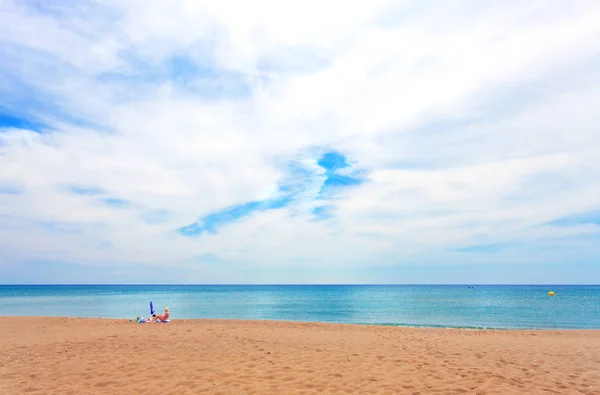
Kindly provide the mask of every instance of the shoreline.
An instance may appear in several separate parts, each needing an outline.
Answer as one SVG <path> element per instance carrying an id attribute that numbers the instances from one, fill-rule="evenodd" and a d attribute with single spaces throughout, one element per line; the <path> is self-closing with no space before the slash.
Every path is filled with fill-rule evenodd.
<path id="1" fill-rule="evenodd" d="M 564 328 L 560 327 L 552 328 L 503 327 L 456 326 L 448 325 L 430 325 L 408 324 L 384 323 L 350 323 L 319 321 L 305 321 L 272 319 L 218 318 L 207 317 L 197 318 L 178 318 L 174 317 L 172 321 L 184 321 L 188 322 L 199 321 L 232 322 L 232 323 L 247 322 L 260 322 L 271 323 L 292 324 L 296 323 L 303 324 L 314 324 L 360 326 L 377 327 L 405 328 L 420 329 L 443 329 L 466 330 L 495 331 L 587 331 L 592 332 L 596 331 L 600 332 L 600 328 Z M 135 321 L 135 317 L 131 318 L 117 317 L 93 317 L 71 316 L 41 316 L 21 315 L 10 315 L 6 316 L 0 316 L 0 318 L 45 319 L 75 319 L 96 320 L 129 322 L 131 320 Z"/>
<path id="2" fill-rule="evenodd" d="M 525 393 L 594 394 L 600 390 L 600 330 L 472 330 L 257 320 L 175 319 L 167 324 L 138 324 L 125 319 L 58 317 L 1 317 L 0 325 L 0 394 L 86 393 L 101 394 L 126 393 L 144 393 L 161 388 L 162 393 L 183 394 L 212 393 L 275 394 L 350 393 L 413 394 L 450 393 L 499 394 Z"/>

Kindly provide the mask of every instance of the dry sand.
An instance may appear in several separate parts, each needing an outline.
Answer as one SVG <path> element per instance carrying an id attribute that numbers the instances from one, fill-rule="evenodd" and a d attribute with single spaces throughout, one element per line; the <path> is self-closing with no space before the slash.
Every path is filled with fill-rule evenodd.
<path id="1" fill-rule="evenodd" d="M 78 394 L 83 393 L 122 394 L 151 393 L 174 394 L 256 394 L 349 393 L 430 394 L 437 393 L 512 394 L 571 393 L 600 394 L 600 331 L 512 331 L 432 329 L 257 321 L 205 320 L 176 320 L 168 324 L 137 324 L 122 320 L 59 318 L 3 317 L 0 321 L 0 393 L 4 395 L 29 393 L 50 394 Z"/>

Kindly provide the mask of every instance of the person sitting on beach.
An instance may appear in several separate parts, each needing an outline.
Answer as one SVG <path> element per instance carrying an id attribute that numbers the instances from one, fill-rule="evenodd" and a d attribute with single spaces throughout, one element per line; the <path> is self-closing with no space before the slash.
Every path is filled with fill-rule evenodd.
<path id="1" fill-rule="evenodd" d="M 156 316 L 156 319 L 161 321 L 165 321 L 168 320 L 169 316 L 169 311 L 168 307 L 165 307 L 164 311 L 166 312 L 162 315 L 160 314 Z"/>

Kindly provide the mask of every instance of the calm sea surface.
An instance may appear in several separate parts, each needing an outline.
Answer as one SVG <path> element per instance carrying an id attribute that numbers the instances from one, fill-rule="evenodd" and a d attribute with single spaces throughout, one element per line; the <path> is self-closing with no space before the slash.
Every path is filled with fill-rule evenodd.
<path id="1" fill-rule="evenodd" d="M 256 319 L 420 326 L 495 328 L 600 328 L 600 286 L 536 286 L 396 285 L 27 285 L 0 285 L 0 315 L 101 317 L 118 318 L 132 318 L 149 315 L 149 300 L 153 301 L 155 309 L 161 312 L 165 306 L 169 307 L 173 319 L 202 318 Z M 548 296 L 549 291 L 555 291 L 555 297 Z"/>

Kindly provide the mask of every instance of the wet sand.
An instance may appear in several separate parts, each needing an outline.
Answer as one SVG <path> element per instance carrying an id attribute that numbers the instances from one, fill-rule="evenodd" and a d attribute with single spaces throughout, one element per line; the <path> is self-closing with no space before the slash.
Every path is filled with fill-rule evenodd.
<path id="1" fill-rule="evenodd" d="M 73 318 L 1 317 L 0 322 L 0 394 L 142 394 L 159 392 L 165 394 L 307 394 L 312 393 L 351 394 L 447 394 L 458 393 L 481 394 L 600 394 L 600 331 L 514 331 L 409 328 L 288 322 L 221 320 L 176 320 L 167 324 L 150 323 L 138 324 L 125 320 Z"/>

